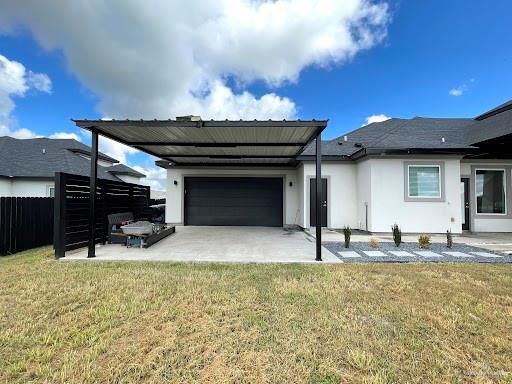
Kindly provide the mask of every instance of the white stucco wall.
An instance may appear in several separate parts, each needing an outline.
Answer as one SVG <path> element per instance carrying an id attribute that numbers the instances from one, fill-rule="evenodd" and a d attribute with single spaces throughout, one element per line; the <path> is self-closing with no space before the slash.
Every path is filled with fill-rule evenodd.
<path id="1" fill-rule="evenodd" d="M 330 228 L 342 228 L 347 225 L 357 229 L 358 225 L 357 196 L 357 165 L 354 163 L 342 162 L 336 163 L 332 162 L 328 163 L 324 162 L 322 165 L 322 178 L 327 178 L 328 197 L 328 213 L 327 226 Z M 302 191 L 304 198 L 304 209 L 303 220 L 307 228 L 310 224 L 310 179 L 316 177 L 315 166 L 314 162 L 306 162 L 302 169 L 304 180 Z"/>
<path id="2" fill-rule="evenodd" d="M 372 204 L 371 171 L 371 162 L 366 160 L 357 163 L 357 198 L 356 196 L 357 212 L 357 228 L 362 230 L 371 231 L 371 208 Z"/>
<path id="3" fill-rule="evenodd" d="M 471 231 L 474 232 L 512 232 L 512 219 L 505 219 L 489 218 L 485 219 L 481 218 L 476 218 L 472 224 Z"/>
<path id="4" fill-rule="evenodd" d="M 461 160 L 460 168 L 461 172 L 461 177 L 468 176 L 470 176 L 471 172 L 471 167 L 470 163 L 464 162 L 464 160 Z"/>
<path id="5" fill-rule="evenodd" d="M 392 224 L 397 223 L 404 232 L 415 233 L 443 233 L 449 229 L 454 233 L 462 233 L 461 221 L 462 219 L 460 193 L 460 159 L 446 159 L 432 158 L 427 160 L 423 159 L 417 161 L 444 162 L 444 175 L 445 201 L 439 202 L 405 201 L 404 197 L 405 179 L 404 162 L 414 162 L 415 158 L 406 158 L 402 159 L 367 159 L 371 167 L 371 219 L 370 232 L 390 232 Z"/>
<path id="6" fill-rule="evenodd" d="M 0 197 L 6 197 L 11 196 L 11 180 L 6 178 L 0 178 Z"/>
<path id="7" fill-rule="evenodd" d="M 267 177 L 272 176 L 279 177 L 283 177 L 284 199 L 284 225 L 298 225 L 300 220 L 298 178 L 296 169 L 239 169 L 234 168 L 230 169 L 218 168 L 188 168 L 180 169 L 172 168 L 167 170 L 166 211 L 166 222 L 174 224 L 183 224 L 184 180 L 185 176 L 224 177 Z M 179 185 L 174 185 L 175 179 Z M 293 186 L 288 186 L 291 181 Z"/>
<path id="8" fill-rule="evenodd" d="M 299 218 L 297 223 L 300 227 L 305 228 L 306 224 L 305 217 L 305 207 L 304 184 L 304 166 L 302 163 L 297 170 L 297 177 L 298 199 L 298 218 Z"/>
<path id="9" fill-rule="evenodd" d="M 25 179 L 18 179 L 14 178 L 11 182 L 10 196 L 15 197 L 49 197 L 49 187 L 54 187 L 54 180 L 52 179 L 35 180 Z"/>
<path id="10" fill-rule="evenodd" d="M 372 232 L 390 232 L 392 224 L 397 223 L 405 233 L 444 233 L 448 228 L 454 233 L 462 233 L 462 204 L 460 190 L 460 176 L 471 176 L 474 190 L 474 167 L 507 167 L 507 217 L 478 217 L 472 194 L 471 221 L 471 231 L 480 232 L 512 232 L 512 161 L 492 162 L 461 161 L 452 157 L 439 158 L 417 157 L 402 158 L 368 158 L 357 163 L 339 162 L 324 162 L 322 168 L 322 176 L 328 180 L 328 228 L 341 228 L 346 225 Z M 295 169 L 169 169 L 167 173 L 167 195 L 166 218 L 169 223 L 183 224 L 183 196 L 184 176 L 280 176 L 284 177 L 285 201 L 285 224 L 306 227 L 310 226 L 310 179 L 315 177 L 315 162 L 305 162 Z M 404 162 L 422 162 L 443 163 L 444 201 L 427 202 L 423 201 L 405 201 L 405 171 Z M 174 180 L 178 180 L 178 186 L 173 185 Z M 365 224 L 368 216 L 368 228 Z M 289 186 L 290 180 L 294 186 Z"/>

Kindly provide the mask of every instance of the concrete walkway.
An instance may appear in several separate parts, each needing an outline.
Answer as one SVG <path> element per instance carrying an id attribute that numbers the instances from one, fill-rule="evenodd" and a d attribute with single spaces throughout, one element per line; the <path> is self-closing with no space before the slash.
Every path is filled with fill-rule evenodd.
<path id="1" fill-rule="evenodd" d="M 80 260 L 100 261 L 104 260 L 141 261 L 175 261 L 208 262 L 272 263 L 315 263 L 315 240 L 303 231 L 288 231 L 281 228 L 257 227 L 206 227 L 178 226 L 174 234 L 147 249 L 131 248 L 115 244 L 102 246 L 98 245 L 96 249 L 96 258 L 87 260 L 87 249 L 81 249 L 74 252 L 68 252 L 63 261 Z M 341 263 L 340 259 L 323 247 L 322 256 L 325 263 Z"/>

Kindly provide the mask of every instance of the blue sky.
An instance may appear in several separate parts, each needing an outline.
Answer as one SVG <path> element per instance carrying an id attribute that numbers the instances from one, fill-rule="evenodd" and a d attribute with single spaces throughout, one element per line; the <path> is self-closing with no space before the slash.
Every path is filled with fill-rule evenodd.
<path id="1" fill-rule="evenodd" d="M 215 82 L 222 78 L 222 84 L 236 94 L 246 91 L 257 99 L 268 93 L 278 95 L 277 108 L 282 108 L 282 98 L 288 98 L 293 104 L 293 108 L 283 113 L 285 117 L 314 118 L 330 118 L 330 124 L 324 135 L 325 139 L 332 138 L 362 125 L 368 116 L 379 115 L 398 117 L 430 116 L 449 117 L 472 117 L 511 98 L 512 78 L 510 71 L 512 67 L 512 1 L 492 1 L 492 5 L 479 1 L 430 1 L 408 1 L 372 2 L 385 6 L 386 20 L 369 27 L 369 31 L 380 35 L 370 47 L 358 49 L 352 57 L 339 47 L 334 60 L 323 51 L 312 53 L 312 57 L 324 55 L 325 59 L 304 59 L 292 70 L 284 75 L 271 68 L 260 71 L 243 62 L 243 51 L 230 57 L 231 49 L 220 53 L 228 58 L 221 60 L 215 53 L 206 67 L 217 65 L 221 68 L 205 77 L 205 65 L 201 65 L 201 82 L 210 82 L 205 92 L 213 92 Z M 9 130 L 25 128 L 38 135 L 50 136 L 56 132 L 76 133 L 86 144 L 89 140 L 69 121 L 71 117 L 96 118 L 111 114 L 118 116 L 130 107 L 119 106 L 116 100 L 138 88 L 140 83 L 152 83 L 145 77 L 154 75 L 151 71 L 183 72 L 188 64 L 179 62 L 181 56 L 177 55 L 162 69 L 150 62 L 148 72 L 126 70 L 126 82 L 134 85 L 124 90 L 122 76 L 118 83 L 108 84 L 108 78 L 113 76 L 105 61 L 118 59 L 103 56 L 105 51 L 94 52 L 94 45 L 87 41 L 82 49 L 95 56 L 85 58 L 77 53 L 87 36 L 85 29 L 80 32 L 83 36 L 67 40 L 58 34 L 77 34 L 81 26 L 60 25 L 48 15 L 41 17 L 47 24 L 30 17 L 23 9 L 0 5 L 0 12 L 8 15 L 9 21 L 0 17 L 0 55 L 23 65 L 27 71 L 44 74 L 51 80 L 51 91 L 41 91 L 36 85 L 21 93 L 8 95 L 15 105 L 8 113 Z M 139 100 L 130 105 L 141 105 L 143 117 L 152 117 L 153 110 L 162 113 L 154 105 L 167 96 L 167 89 L 163 88 L 152 103 L 145 106 Z M 128 164 L 151 167 L 153 160 L 141 153 L 123 153 Z M 299 48 L 286 59 L 288 68 L 295 65 L 294 58 L 302 54 Z M 261 56 L 275 57 L 277 51 L 259 47 Z M 170 108 L 168 113 L 173 117 L 183 110 Z M 139 52 L 135 41 L 132 52 L 145 56 L 145 51 Z M 180 99 L 179 93 L 168 97 L 173 103 Z M 181 49 L 173 40 L 168 49 Z M 115 25 L 106 31 L 116 36 Z M 123 60 L 117 64 L 123 72 Z M 208 105 L 204 113 L 213 113 Z M 202 112 L 200 105 L 193 113 Z M 246 117 L 247 112 L 240 112 L 240 117 Z M 279 117 L 279 110 L 270 112 Z M 159 81 L 155 81 L 153 87 L 158 87 Z M 169 38 L 180 40 L 178 35 Z M 324 33 L 316 30 L 310 33 Z"/>

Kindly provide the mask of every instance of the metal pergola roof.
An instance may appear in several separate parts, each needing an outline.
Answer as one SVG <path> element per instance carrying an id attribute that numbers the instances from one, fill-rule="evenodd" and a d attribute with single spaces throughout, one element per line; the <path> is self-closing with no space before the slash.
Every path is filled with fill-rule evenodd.
<path id="1" fill-rule="evenodd" d="M 204 121 L 194 115 L 174 120 L 73 120 L 77 126 L 92 132 L 91 157 L 91 169 L 89 199 L 89 243 L 88 257 L 95 257 L 96 211 L 95 213 L 98 154 L 98 140 L 100 135 L 141 150 L 162 159 L 165 164 L 156 163 L 163 166 L 273 166 L 294 166 L 299 162 L 295 159 L 315 138 L 316 178 L 316 260 L 321 261 L 322 184 L 321 179 L 321 132 L 327 127 L 327 120 L 262 121 L 258 120 L 249 121 L 245 120 Z"/>
<path id="2" fill-rule="evenodd" d="M 239 165 L 262 166 L 288 166 L 297 164 L 296 158 L 327 126 L 327 120 L 265 120 L 212 120 L 204 121 L 197 117 L 193 116 L 174 120 L 86 120 L 73 119 L 76 125 L 155 156 L 163 160 L 159 165 L 200 166 L 228 166 Z"/>

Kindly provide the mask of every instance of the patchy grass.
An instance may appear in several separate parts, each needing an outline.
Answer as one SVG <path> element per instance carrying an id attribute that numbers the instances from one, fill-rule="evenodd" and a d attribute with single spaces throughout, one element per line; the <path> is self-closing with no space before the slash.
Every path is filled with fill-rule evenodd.
<path id="1" fill-rule="evenodd" d="M 313 383 L 362 382 L 371 383 L 414 382 L 444 382 L 463 383 L 512 382 L 512 266 L 480 264 L 384 264 L 318 265 L 251 265 L 55 262 L 50 248 L 42 248 L 14 256 L 0 258 L 0 382 L 18 383 L 35 382 L 60 383 L 202 382 Z"/>

